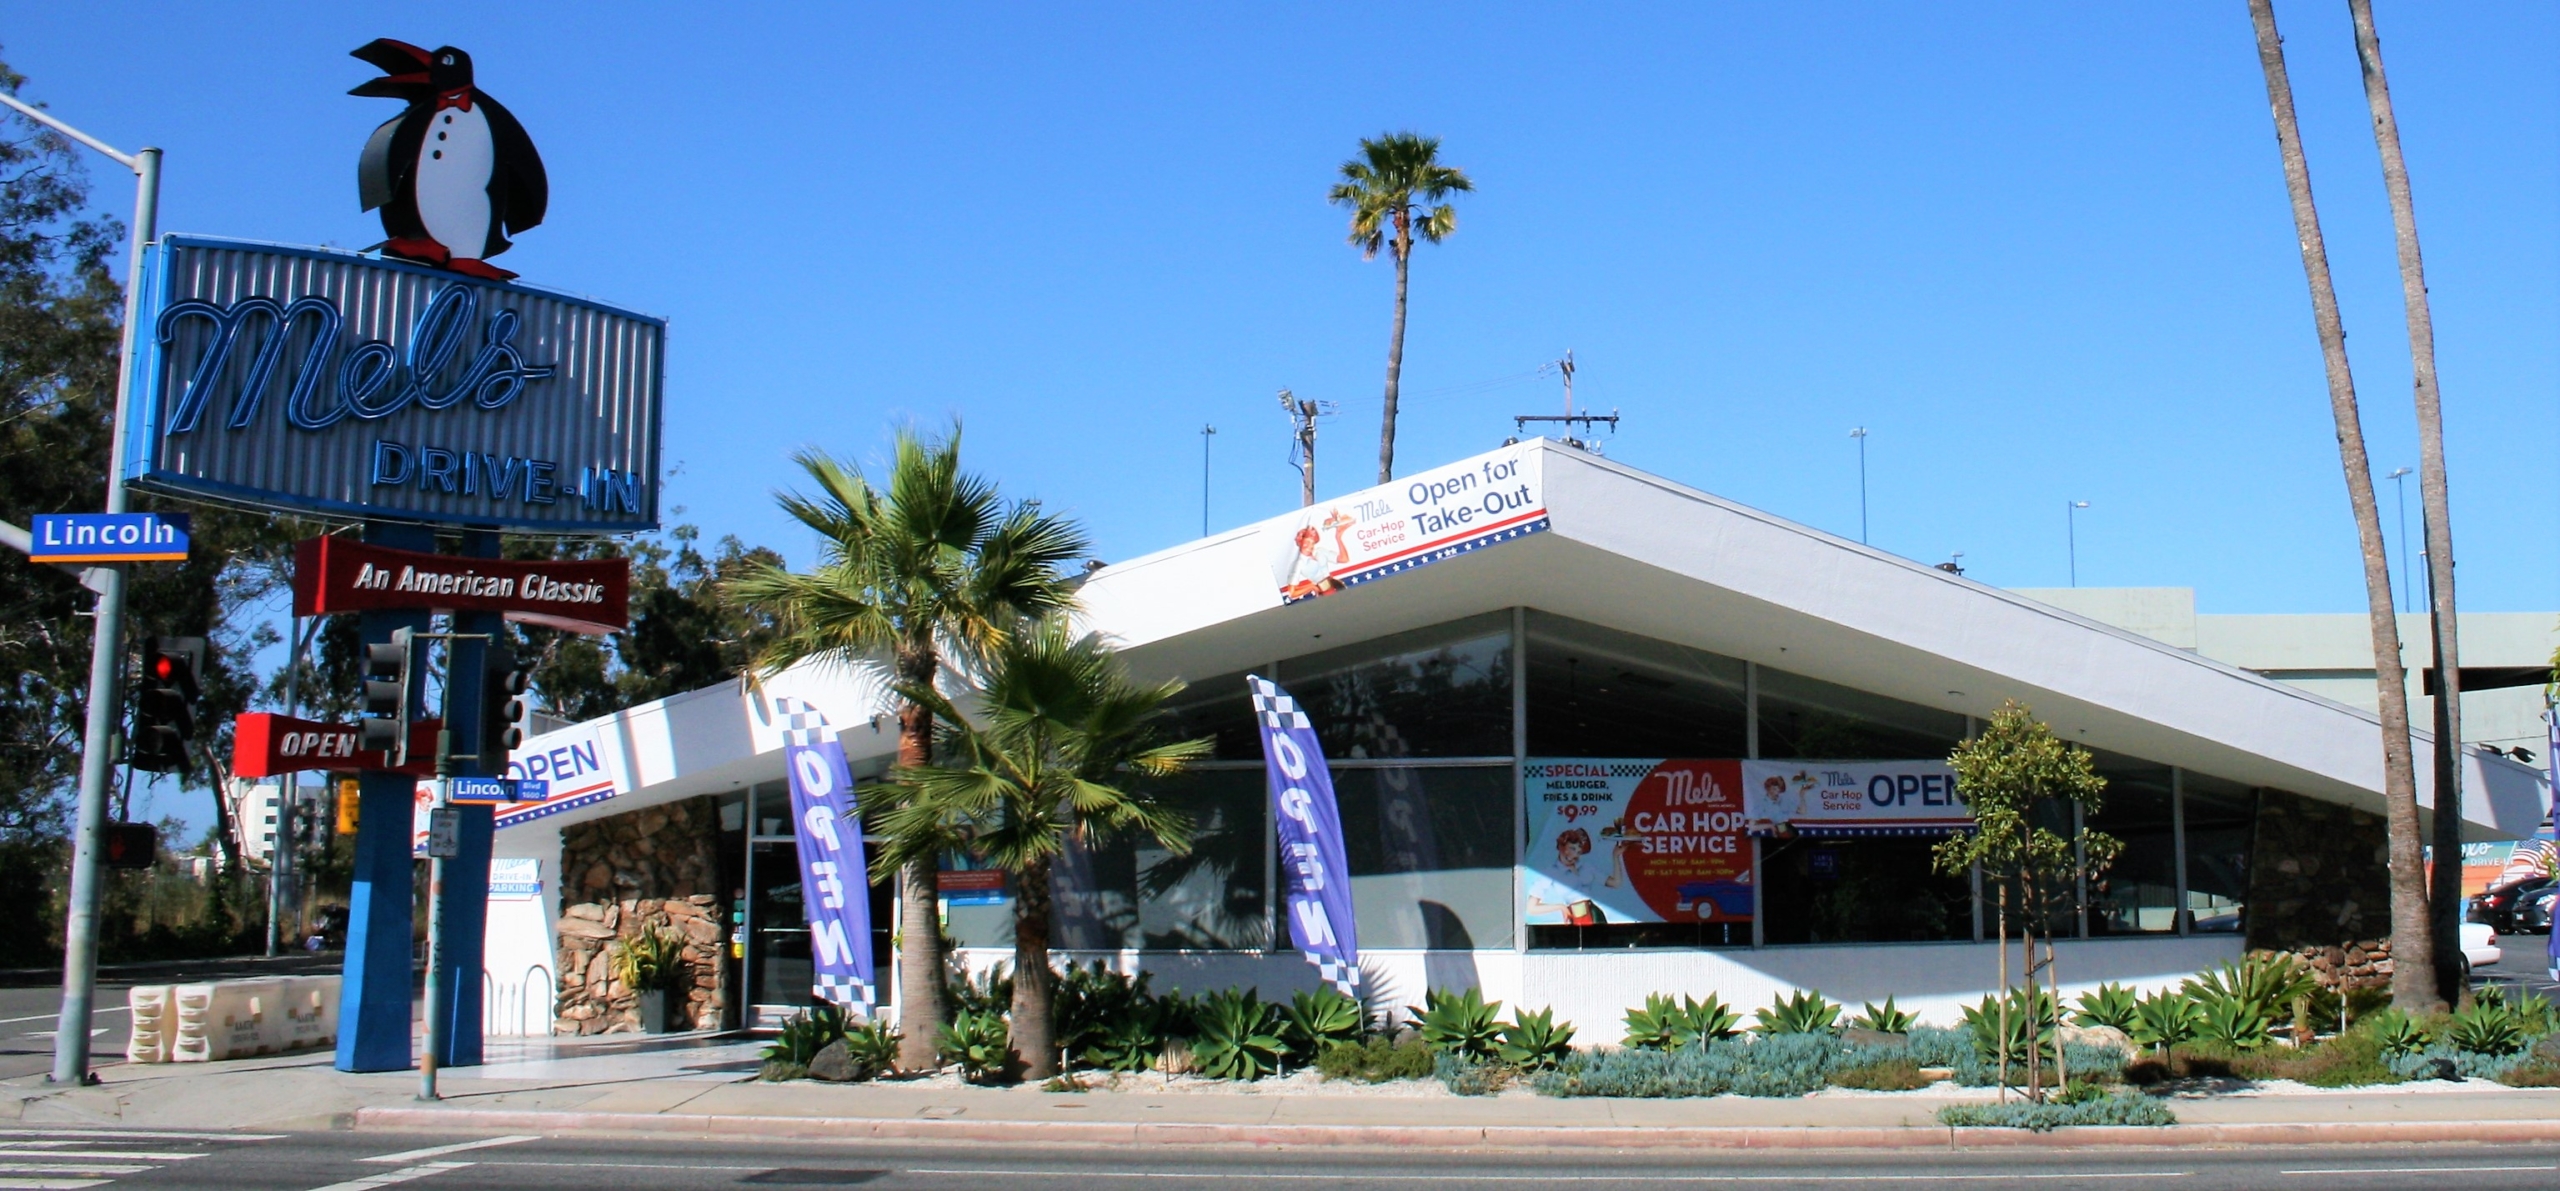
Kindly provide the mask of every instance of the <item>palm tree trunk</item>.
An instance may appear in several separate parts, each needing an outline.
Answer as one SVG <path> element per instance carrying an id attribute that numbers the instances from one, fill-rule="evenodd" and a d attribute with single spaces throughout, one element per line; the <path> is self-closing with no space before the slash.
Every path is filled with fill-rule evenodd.
<path id="1" fill-rule="evenodd" d="M 1396 276 L 1390 349 L 1385 386 L 1378 477 L 1377 482 L 1382 485 L 1392 480 L 1399 397 L 1401 360 L 1405 337 L 1409 263 L 1411 252 L 1410 234 L 1405 213 L 1399 211 L 1396 217 L 1397 233 L 1393 248 Z"/>
<path id="2" fill-rule="evenodd" d="M 1047 1080 L 1060 1072 L 1052 1019 L 1055 975 L 1051 967 L 1050 953 L 1052 922 L 1051 863 L 1045 859 L 1033 862 L 1015 875 L 1015 970 L 1010 1036 L 1027 1080 Z"/>
<path id="3" fill-rule="evenodd" d="M 2394 1005 L 2415 1014 L 2442 1008 L 2431 971 L 2412 960 L 2434 953 L 2415 795 L 2405 673 L 2380 522 L 2341 321 L 2297 125 L 2293 100 L 2270 0 L 2249 1 L 2323 356 L 2338 443 L 2363 557 L 2381 722 L 2392 936 Z"/>
<path id="4" fill-rule="evenodd" d="M 2435 704 L 2433 762 L 2435 805 L 2433 840 L 2437 862 L 2431 883 L 2434 968 L 2441 995 L 2451 1002 L 2463 993 L 2459 972 L 2460 868 L 2446 859 L 2459 855 L 2461 812 L 2460 767 L 2461 719 L 2457 618 L 2442 426 L 2430 308 L 2414 214 L 2414 204 L 2369 0 L 2349 0 L 2362 75 L 2394 223 L 2412 362 L 2414 397 L 2421 439 L 2421 480 L 2438 693 Z"/>
<path id="5" fill-rule="evenodd" d="M 898 951 L 900 964 L 899 1017 L 901 1035 L 898 1062 L 901 1069 L 920 1073 L 939 1067 L 938 1040 L 946 1016 L 938 896 L 938 859 L 929 857 L 909 863 L 900 870 Z M 902 768 L 931 763 L 932 717 L 925 707 L 910 703 L 900 707 L 897 763 Z M 932 651 L 908 651 L 896 661 L 899 680 L 914 687 L 932 683 L 939 665 Z"/>

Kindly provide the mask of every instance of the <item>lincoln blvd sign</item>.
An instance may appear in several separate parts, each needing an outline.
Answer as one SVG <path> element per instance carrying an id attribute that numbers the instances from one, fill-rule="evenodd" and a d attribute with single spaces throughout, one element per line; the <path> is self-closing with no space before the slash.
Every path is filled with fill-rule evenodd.
<path id="1" fill-rule="evenodd" d="M 294 573 L 295 616 L 307 616 L 371 610 L 416 610 L 496 612 L 514 621 L 584 633 L 613 633 L 628 627 L 628 560 L 531 561 L 473 558 L 398 550 L 336 537 L 323 537 L 298 543 Z"/>

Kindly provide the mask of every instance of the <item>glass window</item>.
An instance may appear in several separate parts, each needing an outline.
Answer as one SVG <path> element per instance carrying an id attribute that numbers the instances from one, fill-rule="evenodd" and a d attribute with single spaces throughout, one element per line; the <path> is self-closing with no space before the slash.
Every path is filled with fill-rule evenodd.
<path id="1" fill-rule="evenodd" d="M 1072 845 L 1052 869 L 1056 911 L 1052 945 L 1066 949 L 1261 950 L 1270 939 L 1265 880 L 1270 833 L 1265 816 L 1263 774 L 1255 769 L 1198 771 L 1165 781 L 1158 796 L 1194 817 L 1191 851 L 1179 856 L 1144 835 L 1122 832 L 1090 849 Z"/>
<path id="2" fill-rule="evenodd" d="M 1352 878 L 1360 944 L 1365 948 L 1502 949 L 1512 945 L 1513 770 L 1507 766 L 1335 769 L 1333 775 Z"/>
<path id="3" fill-rule="evenodd" d="M 1965 736 L 1965 717 L 1764 667 L 1759 668 L 1760 757 L 1853 760 L 1945 758 Z"/>
<path id="4" fill-rule="evenodd" d="M 1243 671 L 1191 682 L 1164 707 L 1161 724 L 1166 740 L 1210 739 L 1215 743 L 1211 759 L 1223 761 L 1260 761 L 1262 757 L 1260 740 Z"/>
<path id="5" fill-rule="evenodd" d="M 2257 807 L 2256 791 L 2239 784 L 2189 771 L 2181 774 L 2188 856 L 2185 907 L 2191 918 L 2191 930 L 2198 933 L 2238 933 L 2242 932 Z"/>
<path id="6" fill-rule="evenodd" d="M 2172 803 L 2172 769 L 2164 766 L 2094 750 L 2097 770 L 2108 782 L 2098 811 L 2084 817 L 2088 828 L 2120 839 L 2124 846 L 2114 864 L 2090 880 L 2087 915 L 2089 936 L 2174 933 L 2177 901 Z"/>
<path id="7" fill-rule="evenodd" d="M 795 838 L 788 786 L 783 781 L 758 783 L 749 790 L 750 816 L 754 825 L 753 835 L 761 837 Z"/>
<path id="8" fill-rule="evenodd" d="M 1969 875 L 1940 876 L 1933 868 L 1931 854 L 1936 838 L 1882 837 L 1832 838 L 1797 837 L 1764 839 L 1761 869 L 1763 936 L 1767 944 L 1934 941 L 1972 938 L 1972 901 Z"/>
<path id="9" fill-rule="evenodd" d="M 1582 757 L 1724 758 L 1744 756 L 1747 742 L 1744 662 L 1534 611 L 1528 613 L 1528 754 L 1535 756 Z"/>
<path id="10" fill-rule="evenodd" d="M 1507 611 L 1425 629 L 1283 662 L 1280 681 L 1307 708 L 1330 760 L 1408 757 L 1512 756 L 1512 688 Z M 1246 757 L 1260 759 L 1258 741 Z"/>

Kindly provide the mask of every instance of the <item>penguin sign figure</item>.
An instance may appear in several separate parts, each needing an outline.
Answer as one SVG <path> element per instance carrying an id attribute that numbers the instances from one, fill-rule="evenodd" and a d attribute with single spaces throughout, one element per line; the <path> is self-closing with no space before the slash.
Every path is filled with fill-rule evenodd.
<path id="1" fill-rule="evenodd" d="M 350 52 L 386 74 L 351 89 L 350 95 L 406 99 L 408 108 L 373 131 L 359 163 L 359 188 L 364 211 L 379 209 L 388 240 L 376 246 L 387 255 L 426 263 L 475 277 L 504 281 L 517 275 L 486 262 L 512 246 L 506 236 L 541 224 L 547 204 L 547 175 L 531 139 L 507 109 L 475 86 L 470 55 L 450 45 L 433 51 L 384 37 Z"/>

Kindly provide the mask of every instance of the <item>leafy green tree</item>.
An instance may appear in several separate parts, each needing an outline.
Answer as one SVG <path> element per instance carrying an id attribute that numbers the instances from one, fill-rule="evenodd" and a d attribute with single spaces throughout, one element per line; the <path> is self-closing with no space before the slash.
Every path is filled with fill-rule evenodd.
<path id="1" fill-rule="evenodd" d="M 1474 191 L 1473 183 L 1462 170 L 1442 164 L 1438 158 L 1440 139 L 1407 132 L 1393 132 L 1360 141 L 1360 155 L 1339 166 L 1340 181 L 1328 191 L 1328 202 L 1350 209 L 1349 242 L 1363 249 L 1363 259 L 1373 259 L 1384 246 L 1395 264 L 1394 310 L 1385 386 L 1378 483 L 1392 481 L 1401 367 L 1405 335 L 1410 260 L 1416 237 L 1436 245 L 1455 231 L 1457 212 L 1444 200 L 1453 193 Z"/>
<path id="2" fill-rule="evenodd" d="M 1190 849 L 1191 819 L 1158 799 L 1148 783 L 1177 774 L 1212 750 L 1210 739 L 1167 740 L 1158 712 L 1183 684 L 1133 682 L 1099 635 L 1076 635 L 1063 616 L 1051 616 L 1002 638 L 983 660 L 983 679 L 970 698 L 971 715 L 926 683 L 900 683 L 901 696 L 928 708 L 941 724 L 946 762 L 901 767 L 893 777 L 909 791 L 906 801 L 881 819 L 890 843 L 879 860 L 884 869 L 931 860 L 941 838 L 956 829 L 970 838 L 972 850 L 1013 879 L 1015 931 L 1012 1037 L 1028 1078 L 1047 1078 L 1058 1070 L 1051 1013 L 1055 978 L 1050 963 L 1052 865 L 1070 841 L 1089 849 L 1122 830 L 1139 832 L 1176 854 Z"/>
<path id="3" fill-rule="evenodd" d="M 938 441 L 902 429 L 883 486 L 821 452 L 804 452 L 795 459 L 820 490 L 814 497 L 790 492 L 778 497 L 785 511 L 820 535 L 822 555 L 805 575 L 771 563 L 754 563 L 722 586 L 731 598 L 774 617 L 775 633 L 756 657 L 756 668 L 769 675 L 805 659 L 884 671 L 906 700 L 900 711 L 899 765 L 912 770 L 932 762 L 934 714 L 916 696 L 933 692 L 942 675 L 946 649 L 970 658 L 993 653 L 1019 620 L 1068 609 L 1073 599 L 1063 568 L 1087 550 L 1086 538 L 1067 520 L 1045 513 L 1036 501 L 1006 502 L 992 483 L 959 468 L 959 433 Z M 935 856 L 916 852 L 900 864 L 901 1066 L 920 1071 L 936 1065 L 935 1042 L 944 1020 Z"/>
<path id="4" fill-rule="evenodd" d="M 1977 866 L 1997 890 L 2001 998 L 1997 1012 L 1999 1036 L 2006 1037 L 2012 996 L 2006 945 L 2014 900 L 2024 956 L 2020 971 L 2026 989 L 2035 990 L 2039 973 L 2045 976 L 2050 1004 L 2062 1003 L 2052 938 L 2055 920 L 2083 910 L 2079 890 L 2111 864 L 2123 846 L 2116 838 L 2078 825 L 2101 810 L 2105 786 L 2087 750 L 2058 738 L 2029 708 L 2013 700 L 2003 704 L 1980 734 L 1958 746 L 1950 756 L 1960 793 L 1973 814 L 1974 829 L 1947 838 L 1937 846 L 1932 859 L 1940 873 L 1966 874 Z M 2041 1048 L 2027 1049 L 2027 1096 L 2042 1100 Z M 2000 1084 L 2008 1086 L 2006 1050 L 2000 1057 Z M 2056 1088 L 2068 1082 L 2057 1051 Z M 2042 959 L 2035 956 L 2038 938 L 2044 942 Z"/>

